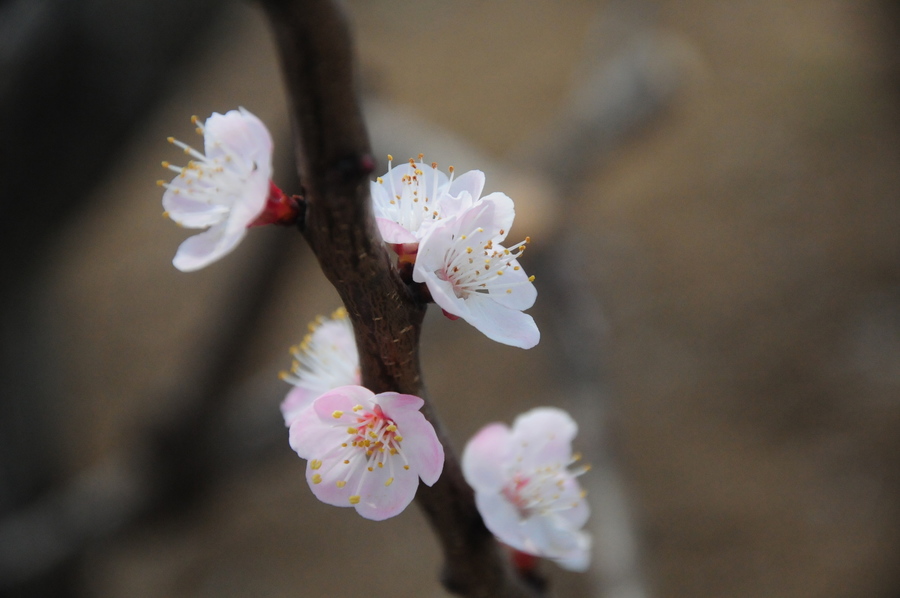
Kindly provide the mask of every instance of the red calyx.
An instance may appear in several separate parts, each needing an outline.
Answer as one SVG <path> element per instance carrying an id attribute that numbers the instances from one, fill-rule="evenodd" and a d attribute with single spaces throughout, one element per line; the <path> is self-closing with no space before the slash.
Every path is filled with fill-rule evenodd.
<path id="1" fill-rule="evenodd" d="M 288 196 L 270 180 L 269 194 L 266 201 L 266 204 L 261 214 L 248 227 L 253 227 L 274 224 L 289 226 L 297 222 L 301 212 L 300 198 L 296 196 Z"/>

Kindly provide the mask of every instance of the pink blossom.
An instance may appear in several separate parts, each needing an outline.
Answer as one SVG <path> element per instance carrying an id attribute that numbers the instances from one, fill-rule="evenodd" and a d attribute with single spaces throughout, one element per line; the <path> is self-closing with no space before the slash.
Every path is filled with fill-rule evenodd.
<path id="1" fill-rule="evenodd" d="M 203 232 L 187 239 L 180 246 L 173 261 L 176 268 L 183 271 L 194 271 L 206 266 L 232 251 L 243 238 L 247 229 L 265 209 L 270 192 L 273 145 L 271 137 L 264 124 L 247 110 L 241 108 L 224 114 L 214 113 L 203 123 L 193 117 L 198 132 L 204 135 L 205 154 L 170 136 L 169 141 L 181 148 L 192 158 L 185 167 L 178 167 L 163 161 L 163 166 L 177 173 L 170 183 L 158 182 L 164 188 L 163 205 L 168 216 L 179 225 L 189 228 L 210 228 Z"/>
<path id="2" fill-rule="evenodd" d="M 511 429 L 502 423 L 490 424 L 475 435 L 466 446 L 462 460 L 463 475 L 475 491 L 477 506 L 488 529 L 504 543 L 523 552 L 552 559 L 565 568 L 573 570 L 584 570 L 589 566 L 591 537 L 581 530 L 589 515 L 589 509 L 576 477 L 588 469 L 573 472 L 566 468 L 578 459 L 572 455 L 571 442 L 577 431 L 576 422 L 561 409 L 545 407 L 531 410 L 517 417 Z"/>
<path id="3" fill-rule="evenodd" d="M 430 486 L 437 481 L 443 469 L 444 453 L 433 427 L 419 411 L 425 401 L 418 397 L 390 392 L 376 395 L 362 386 L 345 386 L 327 392 L 314 400 L 311 408 L 301 412 L 290 428 L 290 444 L 299 456 L 308 460 L 307 479 L 311 489 L 319 500 L 335 506 L 354 507 L 361 516 L 373 520 L 383 520 L 399 514 L 414 498 L 419 480 Z"/>
<path id="4" fill-rule="evenodd" d="M 508 248 L 501 245 L 514 219 L 513 201 L 506 195 L 495 193 L 482 199 L 471 207 L 434 223 L 420 243 L 413 273 L 413 280 L 425 283 L 435 302 L 448 314 L 464 319 L 491 339 L 502 343 L 528 349 L 538 344 L 540 333 L 532 317 L 522 312 L 533 305 L 537 294 L 532 278 L 526 275 L 517 260 L 529 239 Z"/>
<path id="5" fill-rule="evenodd" d="M 321 316 L 309 325 L 310 331 L 299 345 L 290 348 L 294 359 L 290 372 L 282 372 L 280 377 L 294 386 L 280 406 L 286 426 L 290 426 L 300 413 L 309 407 L 317 397 L 334 388 L 349 385 L 356 385 L 360 383 L 359 358 L 351 324 L 346 311 L 343 307 L 336 310 L 328 320 Z"/>

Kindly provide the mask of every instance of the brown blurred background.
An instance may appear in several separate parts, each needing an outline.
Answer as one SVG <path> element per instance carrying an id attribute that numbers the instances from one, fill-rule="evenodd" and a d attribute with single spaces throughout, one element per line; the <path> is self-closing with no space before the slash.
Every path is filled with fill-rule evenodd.
<path id="1" fill-rule="evenodd" d="M 493 344 L 464 323 L 429 313 L 422 347 L 426 382 L 459 447 L 481 426 L 547 403 L 570 409 L 582 425 L 577 446 L 596 467 L 584 479 L 594 513 L 595 564 L 586 575 L 544 566 L 556 595 L 615 598 L 814 597 L 900 598 L 900 147 L 896 3 L 870 0 L 593 1 L 357 0 L 346 4 L 358 37 L 360 79 L 381 170 L 386 152 L 485 170 L 488 190 L 504 190 L 517 201 L 518 220 L 510 239 L 534 239 L 522 265 L 537 276 L 540 346 L 528 352 Z M 337 307 L 337 300 L 296 231 L 256 228 L 230 257 L 196 274 L 178 273 L 170 260 L 187 233 L 161 217 L 160 160 L 179 161 L 165 137 L 197 141 L 188 117 L 244 106 L 265 120 L 276 139 L 275 182 L 295 192 L 288 117 L 272 41 L 257 7 L 220 0 L 186 3 L 173 0 L 12 0 L 0 5 L 0 161 L 3 273 L 0 411 L 0 593 L 6 596 L 162 597 L 441 596 L 438 546 L 416 508 L 380 524 L 317 502 L 305 486 L 304 463 L 291 452 L 277 407 L 288 387 L 276 378 L 310 320 Z"/>

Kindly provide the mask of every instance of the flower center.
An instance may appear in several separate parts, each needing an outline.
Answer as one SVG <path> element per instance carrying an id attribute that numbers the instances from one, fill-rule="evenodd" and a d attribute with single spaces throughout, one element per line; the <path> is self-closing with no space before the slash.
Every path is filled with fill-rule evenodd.
<path id="1" fill-rule="evenodd" d="M 578 501 L 584 498 L 584 491 L 579 491 L 576 495 L 568 482 L 591 469 L 588 464 L 569 471 L 568 466 L 579 460 L 581 456 L 576 454 L 568 463 L 557 462 L 528 470 L 517 470 L 511 474 L 509 483 L 501 491 L 504 497 L 516 507 L 521 518 L 525 519 L 534 515 L 544 516 L 553 512 L 567 510 L 576 506 Z"/>
<path id="2" fill-rule="evenodd" d="M 466 299 L 471 293 L 495 293 L 499 292 L 512 293 L 514 287 L 519 286 L 524 282 L 509 283 L 502 277 L 509 267 L 518 272 L 521 268 L 515 261 L 526 248 L 531 239 L 527 236 L 525 240 L 509 248 L 505 248 L 498 244 L 494 244 L 493 239 L 487 239 L 478 250 L 468 245 L 463 249 L 461 245 L 453 244 L 446 252 L 444 258 L 445 267 L 435 272 L 438 278 L 450 283 L 457 298 Z M 467 235 L 461 235 L 459 240 L 464 241 L 471 237 L 483 236 L 484 228 L 479 228 Z M 529 277 L 528 282 L 532 281 L 534 277 Z"/>
<path id="3" fill-rule="evenodd" d="M 427 177 L 424 169 L 429 168 L 424 164 L 418 163 L 413 159 L 409 160 L 407 173 L 402 175 L 398 185 L 392 175 L 392 163 L 393 157 L 388 155 L 389 169 L 386 176 L 390 182 L 390 202 L 384 209 L 393 220 L 412 233 L 417 232 L 425 220 L 441 220 L 441 208 L 438 199 L 453 180 L 453 167 L 450 167 L 450 181 L 439 186 L 437 163 L 433 162 L 430 166 L 432 173 Z M 384 184 L 384 180 L 380 177 L 376 180 L 380 184 Z M 424 156 L 420 153 L 418 157 L 420 163 Z"/>
<path id="4" fill-rule="evenodd" d="M 171 190 L 174 194 L 183 196 L 195 201 L 220 208 L 219 221 L 225 220 L 233 204 L 242 197 L 244 186 L 248 178 L 258 167 L 255 162 L 247 162 L 241 155 L 222 143 L 213 144 L 218 155 L 211 158 L 173 137 L 168 137 L 169 142 L 183 149 L 184 153 L 192 158 L 184 167 L 173 165 L 166 161 L 162 163 L 164 167 L 179 174 L 175 181 L 168 183 L 159 180 L 158 185 Z M 200 134 L 204 134 L 204 126 L 194 117 L 194 121 Z"/>
<path id="5" fill-rule="evenodd" d="M 383 485 L 390 486 L 394 480 L 396 462 L 399 457 L 404 471 L 410 468 L 402 449 L 403 438 L 395 422 L 384 414 L 380 406 L 376 405 L 370 410 L 356 404 L 351 413 L 336 410 L 332 415 L 337 421 L 333 427 L 346 427 L 346 437 L 341 444 L 329 453 L 328 460 L 333 459 L 328 470 L 336 467 L 345 469 L 336 482 L 337 488 L 343 488 L 351 479 L 359 474 L 355 491 L 349 498 L 350 504 L 358 504 L 361 498 L 359 491 L 367 475 L 386 469 L 388 477 Z M 314 471 L 322 468 L 323 460 L 312 460 L 310 466 Z M 320 483 L 322 479 L 318 472 L 313 477 L 313 483 Z"/>

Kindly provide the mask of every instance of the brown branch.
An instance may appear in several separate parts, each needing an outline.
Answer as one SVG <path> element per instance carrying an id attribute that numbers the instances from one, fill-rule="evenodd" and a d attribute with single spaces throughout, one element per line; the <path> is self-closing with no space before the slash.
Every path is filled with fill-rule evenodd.
<path id="1" fill-rule="evenodd" d="M 345 17 L 332 0 L 261 0 L 274 32 L 283 66 L 292 114 L 299 175 L 304 186 L 307 208 L 304 233 L 326 276 L 337 289 L 353 321 L 361 362 L 363 384 L 375 392 L 395 391 L 425 398 L 424 414 L 435 427 L 446 451 L 445 466 L 440 480 L 431 488 L 421 484 L 416 499 L 439 537 L 445 556 L 443 583 L 451 591 L 469 597 L 538 597 L 540 592 L 516 575 L 483 523 L 474 504 L 473 493 L 462 477 L 459 462 L 425 394 L 420 371 L 418 345 L 426 304 L 419 300 L 401 279 L 376 228 L 369 195 L 369 175 L 375 167 L 355 90 L 352 38 Z"/>

